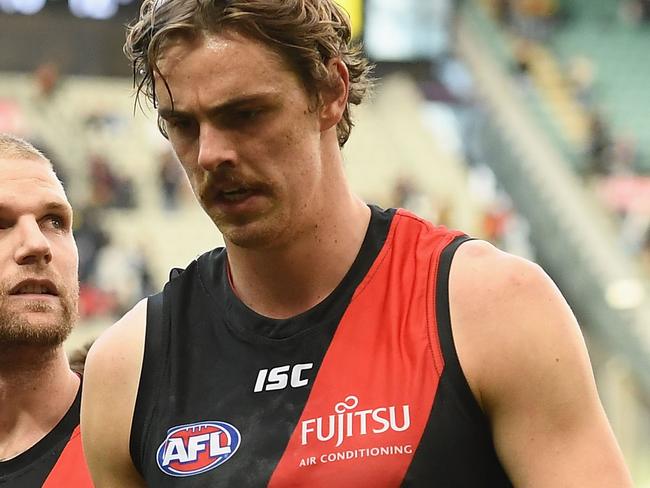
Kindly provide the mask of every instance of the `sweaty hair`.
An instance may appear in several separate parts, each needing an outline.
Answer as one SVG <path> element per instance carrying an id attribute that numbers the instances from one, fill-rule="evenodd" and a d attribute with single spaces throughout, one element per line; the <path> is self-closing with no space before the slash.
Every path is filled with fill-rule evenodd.
<path id="1" fill-rule="evenodd" d="M 331 59 L 338 58 L 347 66 L 350 77 L 348 101 L 343 117 L 337 126 L 338 145 L 343 146 L 348 138 L 353 125 L 350 112 L 350 104 L 359 105 L 372 84 L 370 76 L 371 66 L 361 51 L 361 46 L 352 44 L 350 21 L 345 11 L 332 0 L 144 0 L 138 19 L 128 27 L 124 51 L 128 59 L 132 62 L 138 97 L 142 94 L 156 107 L 154 72 L 159 74 L 156 63 L 164 49 L 164 42 L 177 35 L 196 37 L 202 34 L 217 34 L 223 32 L 235 32 L 261 42 L 282 56 L 299 77 L 311 99 L 320 104 L 322 91 L 335 87 L 338 80 L 332 78 L 327 66 Z M 166 135 L 163 124 L 159 121 L 161 132 Z"/>
<path id="2" fill-rule="evenodd" d="M 0 132 L 0 158 L 5 159 L 30 159 L 37 160 L 41 159 L 49 163 L 49 160 L 41 152 L 28 142 L 18 137 Z"/>

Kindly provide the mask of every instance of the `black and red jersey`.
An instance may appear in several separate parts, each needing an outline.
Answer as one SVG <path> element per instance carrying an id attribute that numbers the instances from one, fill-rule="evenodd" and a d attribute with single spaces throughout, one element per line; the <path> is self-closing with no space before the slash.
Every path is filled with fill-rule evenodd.
<path id="1" fill-rule="evenodd" d="M 132 427 L 131 454 L 136 467 L 151 487 L 375 487 L 512 487 L 495 453 L 489 426 L 464 377 L 453 345 L 448 306 L 448 279 L 453 253 L 468 237 L 431 224 L 403 210 L 381 210 L 373 206 L 370 225 L 357 258 L 337 288 L 317 306 L 297 316 L 279 320 L 263 317 L 238 300 L 228 280 L 226 251 L 219 248 L 203 255 L 166 285 L 163 292 L 149 299 L 144 358 Z"/>
<path id="2" fill-rule="evenodd" d="M 19 488 L 89 488 L 93 486 L 83 453 L 79 425 L 81 391 L 80 387 L 74 402 L 60 422 L 40 441 L 28 450 L 16 457 L 0 463 L 0 487 Z"/>

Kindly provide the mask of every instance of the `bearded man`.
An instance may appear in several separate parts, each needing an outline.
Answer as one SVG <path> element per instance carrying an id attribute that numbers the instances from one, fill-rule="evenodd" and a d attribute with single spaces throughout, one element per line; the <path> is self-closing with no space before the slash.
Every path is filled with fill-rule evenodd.
<path id="1" fill-rule="evenodd" d="M 83 454 L 79 429 L 80 389 L 80 376 L 70 369 L 62 344 L 69 334 L 77 317 L 78 287 L 78 253 L 72 232 L 72 208 L 49 160 L 27 142 L 12 136 L 0 134 L 0 486 L 60 488 L 66 487 L 81 488 L 92 486 Z"/>

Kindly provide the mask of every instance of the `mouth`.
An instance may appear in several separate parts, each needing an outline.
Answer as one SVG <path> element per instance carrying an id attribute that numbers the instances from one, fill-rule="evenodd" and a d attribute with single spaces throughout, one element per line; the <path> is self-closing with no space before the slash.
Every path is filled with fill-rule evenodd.
<path id="1" fill-rule="evenodd" d="M 19 296 L 22 295 L 31 295 L 52 296 L 56 297 L 59 295 L 56 287 L 50 280 L 36 279 L 28 279 L 23 281 L 22 281 L 10 290 L 9 295 Z"/>
<path id="2" fill-rule="evenodd" d="M 212 191 L 209 196 L 209 200 L 218 205 L 231 209 L 239 208 L 243 205 L 247 206 L 255 200 L 255 197 L 263 196 L 264 192 L 261 188 L 246 186 L 237 187 L 219 188 Z"/>
<path id="3" fill-rule="evenodd" d="M 236 189 L 223 190 L 217 191 L 216 195 L 216 199 L 218 202 L 233 203 L 239 202 L 244 200 L 250 196 L 254 194 L 253 190 L 246 188 L 234 188 Z"/>

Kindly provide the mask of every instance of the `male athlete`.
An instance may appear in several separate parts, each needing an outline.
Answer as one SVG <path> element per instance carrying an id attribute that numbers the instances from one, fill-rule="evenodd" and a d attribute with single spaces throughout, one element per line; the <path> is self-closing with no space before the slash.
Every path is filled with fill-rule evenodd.
<path id="1" fill-rule="evenodd" d="M 169 137 L 202 207 L 225 237 L 226 247 L 204 254 L 171 279 L 162 293 L 140 303 L 95 343 L 88 358 L 82 406 L 82 429 L 91 473 L 98 488 L 150 487 L 511 487 L 630 487 L 630 479 L 598 398 L 581 334 L 572 313 L 550 279 L 535 265 L 429 223 L 405 211 L 371 208 L 351 192 L 344 175 L 340 150 L 351 132 L 350 105 L 360 103 L 368 84 L 368 64 L 351 46 L 348 19 L 332 0 L 144 0 L 139 20 L 130 27 L 125 49 L 142 79 L 140 89 L 156 103 L 162 131 Z"/>
<path id="2" fill-rule="evenodd" d="M 30 144 L 18 138 L 0 134 L 0 487 L 23 488 L 84 488 L 93 486 L 83 456 L 79 429 L 80 377 L 70 369 L 62 345 L 69 334 L 77 315 L 78 285 L 77 275 L 78 255 L 72 232 L 72 211 L 60 182 L 57 178 L 50 162 Z"/>

